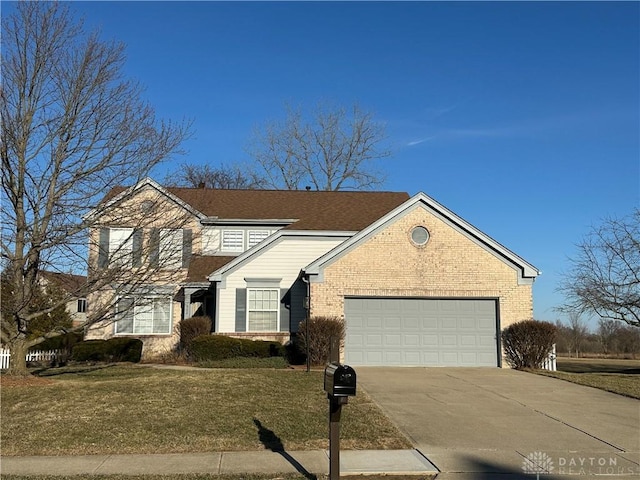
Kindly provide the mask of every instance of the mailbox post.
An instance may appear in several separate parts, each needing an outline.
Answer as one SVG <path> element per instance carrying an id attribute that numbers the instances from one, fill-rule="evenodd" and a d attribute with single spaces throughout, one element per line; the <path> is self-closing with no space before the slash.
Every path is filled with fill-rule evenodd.
<path id="1" fill-rule="evenodd" d="M 329 454 L 330 458 L 329 473 L 329 480 L 339 480 L 340 476 L 340 421 L 342 405 L 347 404 L 349 396 L 355 396 L 356 392 L 356 373 L 350 366 L 337 363 L 331 363 L 325 368 L 324 383 L 324 389 L 327 394 L 329 402 Z"/>

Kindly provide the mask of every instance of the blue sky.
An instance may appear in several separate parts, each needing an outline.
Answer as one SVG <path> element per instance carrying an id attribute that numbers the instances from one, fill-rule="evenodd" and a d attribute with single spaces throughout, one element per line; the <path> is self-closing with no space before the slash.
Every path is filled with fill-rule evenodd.
<path id="1" fill-rule="evenodd" d="M 184 145 L 190 153 L 155 173 L 159 181 L 179 162 L 227 164 L 249 161 L 244 149 L 253 126 L 282 117 L 284 102 L 311 107 L 323 99 L 346 105 L 358 103 L 385 124 L 393 156 L 379 165 L 389 174 L 383 189 L 426 193 L 543 271 L 534 288 L 534 316 L 542 321 L 564 318 L 553 310 L 563 300 L 556 290 L 560 273 L 568 268 L 567 257 L 576 254 L 575 245 L 594 223 L 608 215 L 625 215 L 640 204 L 640 2 L 107 2 L 73 2 L 72 7 L 89 28 L 100 27 L 102 39 L 119 39 L 127 44 L 126 74 L 146 85 L 146 97 L 161 118 L 193 118 L 195 135 Z"/>

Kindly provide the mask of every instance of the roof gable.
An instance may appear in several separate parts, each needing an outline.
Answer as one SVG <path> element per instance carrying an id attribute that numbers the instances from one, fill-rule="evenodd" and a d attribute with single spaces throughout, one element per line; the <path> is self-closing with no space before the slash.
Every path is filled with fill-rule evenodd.
<path id="1" fill-rule="evenodd" d="M 519 270 L 521 279 L 533 279 L 540 274 L 538 269 L 510 250 L 428 196 L 421 192 L 399 206 L 365 228 L 346 241 L 304 268 L 305 273 L 312 275 L 320 275 L 325 268 L 364 242 L 372 236 L 383 230 L 397 219 L 415 208 L 424 208 L 430 211 L 469 238 L 502 260 L 510 264 Z"/>
<path id="2" fill-rule="evenodd" d="M 173 194 L 168 190 L 160 185 L 152 179 L 148 177 L 130 187 L 117 186 L 111 189 L 101 201 L 99 205 L 88 213 L 86 217 L 97 216 L 104 214 L 111 207 L 121 202 L 131 199 L 137 194 L 147 189 L 153 190 L 161 196 L 183 208 L 190 213 L 199 218 L 205 218 L 204 214 L 200 212 L 191 205 Z"/>

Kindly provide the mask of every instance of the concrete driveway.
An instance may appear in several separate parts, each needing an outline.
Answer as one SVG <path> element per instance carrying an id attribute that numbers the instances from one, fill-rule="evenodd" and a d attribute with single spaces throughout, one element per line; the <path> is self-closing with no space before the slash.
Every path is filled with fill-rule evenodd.
<path id="1" fill-rule="evenodd" d="M 545 473 L 544 478 L 582 478 L 599 475 L 614 475 L 618 478 L 637 478 L 640 473 L 640 401 L 551 378 L 512 370 L 492 368 L 401 368 L 357 367 L 358 385 L 364 389 L 410 439 L 418 450 L 443 472 L 437 479 L 456 478 L 535 478 L 535 473 Z"/>

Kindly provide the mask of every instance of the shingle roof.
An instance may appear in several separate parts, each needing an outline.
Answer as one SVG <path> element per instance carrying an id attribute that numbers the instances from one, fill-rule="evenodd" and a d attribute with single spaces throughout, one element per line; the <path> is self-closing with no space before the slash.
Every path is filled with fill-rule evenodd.
<path id="1" fill-rule="evenodd" d="M 193 255 L 189 263 L 189 267 L 186 281 L 187 283 L 194 282 L 208 282 L 207 276 L 236 258 L 232 256 L 209 256 Z"/>
<path id="2" fill-rule="evenodd" d="M 78 291 L 86 284 L 87 280 L 86 276 L 64 273 L 48 271 L 39 271 L 40 274 L 43 279 L 56 285 L 60 288 L 69 293 L 73 293 Z"/>
<path id="3" fill-rule="evenodd" d="M 410 198 L 406 192 L 321 191 L 277 190 L 222 190 L 202 188 L 185 188 L 167 187 L 167 191 L 206 216 L 222 219 L 294 219 L 299 220 L 286 228 L 298 230 L 314 230 L 359 231 Z M 115 187 L 104 200 L 110 199 L 124 190 L 122 187 Z"/>

